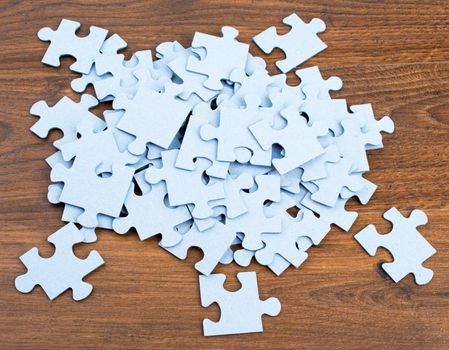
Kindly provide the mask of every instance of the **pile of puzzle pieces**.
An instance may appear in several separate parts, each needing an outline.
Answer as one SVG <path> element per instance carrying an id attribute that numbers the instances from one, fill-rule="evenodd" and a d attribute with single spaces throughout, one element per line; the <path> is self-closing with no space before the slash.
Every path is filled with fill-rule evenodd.
<path id="1" fill-rule="evenodd" d="M 31 115 L 40 117 L 30 130 L 43 139 L 53 129 L 60 129 L 64 135 L 53 143 L 57 152 L 46 159 L 52 169 L 48 197 L 51 203 L 64 203 L 62 220 L 69 223 L 47 238 L 56 248 L 54 256 L 45 260 L 35 247 L 20 257 L 29 272 L 16 278 L 16 289 L 27 293 L 39 284 L 51 300 L 70 288 L 76 301 L 87 298 L 93 287 L 82 279 L 105 262 L 95 250 L 84 260 L 77 258 L 72 251 L 73 244 L 96 242 L 95 228 L 110 229 L 122 235 L 134 228 L 141 240 L 161 234 L 160 246 L 180 259 L 185 259 L 190 247 L 200 247 L 205 257 L 194 265 L 200 273 L 201 304 L 206 307 L 215 301 L 221 306 L 220 322 L 203 321 L 204 335 L 230 334 L 262 331 L 262 314 L 277 315 L 282 307 L 276 297 L 260 301 L 255 272 L 242 272 L 237 275 L 243 287 L 235 293 L 223 290 L 224 274 L 212 274 L 217 264 L 235 263 L 247 267 L 253 259 L 280 275 L 290 266 L 297 268 L 308 258 L 307 249 L 320 244 L 334 224 L 347 232 L 359 214 L 345 210 L 345 203 L 353 196 L 366 205 L 377 187 L 362 176 L 370 169 L 366 151 L 383 148 L 381 132 L 392 133 L 395 127 L 389 116 L 376 120 L 370 103 L 348 107 L 345 99 L 332 99 L 329 92 L 342 89 L 342 81 L 337 77 L 323 78 L 317 66 L 295 71 L 301 83 L 295 87 L 286 84 L 286 74 L 269 75 L 264 59 L 249 54 L 249 44 L 237 41 L 238 31 L 231 27 L 222 27 L 222 37 L 196 32 L 190 48 L 185 48 L 177 42 L 166 42 L 157 46 L 155 61 L 150 50 L 136 52 L 127 62 L 119 52 L 127 43 L 116 34 L 109 36 L 107 30 L 92 26 L 89 35 L 83 38 L 75 36 L 80 23 L 63 19 L 57 29 L 43 28 L 38 33 L 39 39 L 51 42 L 41 62 L 58 68 L 61 56 L 70 55 L 76 59 L 69 69 L 80 74 L 71 84 L 73 90 L 82 94 L 89 85 L 93 85 L 96 97 L 84 93 L 78 103 L 65 96 L 51 108 L 45 101 L 36 102 L 31 108 Z M 430 282 L 433 272 L 420 265 L 435 252 L 415 228 L 426 222 L 425 214 L 417 210 L 406 219 L 394 207 L 384 216 L 397 225 L 390 235 L 379 235 L 371 225 L 357 235 L 356 240 L 373 256 L 380 245 L 392 250 L 395 260 L 383 267 L 396 282 L 411 272 L 419 284 Z M 282 20 L 292 31 L 279 37 L 274 26 L 255 36 L 253 41 L 268 55 L 276 46 L 284 51 L 286 58 L 277 62 L 277 68 L 286 73 L 327 47 L 316 34 L 325 30 L 325 23 L 317 18 L 305 24 L 295 13 Z M 89 111 L 99 103 L 113 103 L 101 118 Z M 297 207 L 297 215 L 293 216 L 286 210 Z"/>

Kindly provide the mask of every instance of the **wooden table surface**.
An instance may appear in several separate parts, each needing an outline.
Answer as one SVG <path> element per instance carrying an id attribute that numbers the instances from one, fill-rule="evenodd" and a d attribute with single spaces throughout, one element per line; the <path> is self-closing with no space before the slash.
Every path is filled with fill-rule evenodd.
<path id="1" fill-rule="evenodd" d="M 233 348 L 268 349 L 449 349 L 449 64 L 449 3 L 445 1 L 274 1 L 4 1 L 0 2 L 0 35 L 2 42 L 0 65 L 0 136 L 1 168 L 0 212 L 2 231 L 0 238 L 0 347 L 4 349 L 27 348 L 68 348 L 229 349 Z M 201 308 L 199 298 L 198 273 L 191 267 L 202 255 L 193 250 L 186 261 L 179 260 L 158 247 L 158 238 L 140 242 L 134 232 L 121 237 L 109 231 L 100 231 L 98 243 L 76 247 L 75 252 L 84 258 L 90 249 L 97 249 L 107 261 L 105 265 L 86 278 L 95 286 L 92 295 L 84 301 L 74 302 L 69 291 L 50 303 L 39 287 L 27 295 L 16 292 L 13 279 L 26 271 L 18 257 L 33 246 L 40 247 L 43 256 L 51 256 L 53 247 L 45 241 L 48 235 L 61 227 L 62 207 L 49 204 L 46 198 L 50 170 L 43 160 L 53 152 L 52 141 L 59 135 L 55 133 L 45 142 L 28 131 L 36 119 L 29 115 L 29 107 L 42 98 L 52 105 L 64 95 L 79 99 L 70 89 L 70 82 L 76 75 L 68 70 L 71 59 L 64 59 L 61 69 L 40 64 L 47 45 L 36 38 L 37 31 L 44 26 L 56 27 L 62 17 L 82 22 L 81 34 L 86 34 L 89 25 L 97 25 L 119 34 L 128 41 L 127 58 L 134 51 L 156 47 L 160 42 L 176 40 L 188 47 L 195 30 L 218 35 L 222 25 L 235 26 L 240 32 L 239 39 L 249 42 L 254 35 L 271 25 L 280 25 L 280 19 L 295 11 L 306 21 L 318 16 L 326 22 L 328 30 L 320 36 L 330 47 L 303 66 L 319 65 L 325 76 L 336 75 L 344 80 L 344 88 L 333 97 L 347 97 L 348 105 L 372 102 L 377 116 L 390 115 L 396 123 L 396 134 L 384 136 L 384 150 L 370 152 L 371 171 L 366 177 L 380 186 L 368 206 L 362 206 L 352 200 L 347 207 L 360 212 L 359 219 L 348 234 L 334 228 L 321 245 L 310 250 L 309 260 L 298 270 L 290 269 L 278 278 L 267 269 L 254 264 L 245 270 L 257 270 L 261 299 L 276 295 L 283 305 L 279 317 L 264 317 L 264 333 L 203 338 L 202 318 L 219 319 L 219 307 Z M 429 285 L 416 286 L 411 275 L 396 285 L 380 268 L 380 262 L 392 259 L 383 249 L 376 257 L 369 257 L 351 236 L 370 222 L 387 232 L 389 228 L 380 215 L 394 205 L 407 215 L 412 208 L 422 208 L 428 215 L 430 223 L 420 230 L 439 252 L 425 263 L 436 274 Z M 233 264 L 216 269 L 228 275 L 227 288 L 238 289 L 235 273 L 244 269 Z M 273 63 L 283 55 L 278 50 L 267 59 L 271 73 L 277 72 Z M 253 44 L 251 52 L 263 55 Z M 297 83 L 290 72 L 289 83 Z"/>

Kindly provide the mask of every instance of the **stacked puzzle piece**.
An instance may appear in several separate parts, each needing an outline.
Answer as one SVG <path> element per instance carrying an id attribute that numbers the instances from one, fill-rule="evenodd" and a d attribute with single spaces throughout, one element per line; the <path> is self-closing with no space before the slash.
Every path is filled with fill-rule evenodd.
<path id="1" fill-rule="evenodd" d="M 39 39 L 51 42 L 41 62 L 58 67 L 60 56 L 69 55 L 76 59 L 69 69 L 82 74 L 70 84 L 76 92 L 83 93 L 88 85 L 93 85 L 96 97 L 84 93 L 78 103 L 65 96 L 51 108 L 44 100 L 31 106 L 31 114 L 40 118 L 30 130 L 43 139 L 53 129 L 60 129 L 64 135 L 53 143 L 57 152 L 46 159 L 52 169 L 48 197 L 50 203 L 64 203 L 62 220 L 69 223 L 47 239 L 57 247 L 54 256 L 43 260 L 34 247 L 20 258 L 29 271 L 16 279 L 16 289 L 27 293 L 39 284 L 51 300 L 70 288 L 76 301 L 90 295 L 92 287 L 81 279 L 105 262 L 95 250 L 84 260 L 78 259 L 72 252 L 72 244 L 96 242 L 95 228 L 106 228 L 122 235 L 134 227 L 141 241 L 160 234 L 160 246 L 180 259 L 185 259 L 190 246 L 200 247 L 205 257 L 194 266 L 200 273 L 201 304 L 206 307 L 215 301 L 219 303 L 222 314 L 219 322 L 204 321 L 204 335 L 230 334 L 262 331 L 262 314 L 277 315 L 281 307 L 276 297 L 260 301 L 255 272 L 243 272 L 238 275 L 243 287 L 233 294 L 223 289 L 224 275 L 212 274 L 216 265 L 234 262 L 247 267 L 253 258 L 279 276 L 290 266 L 297 268 L 307 259 L 307 249 L 321 243 L 333 224 L 348 232 L 357 217 L 357 213 L 345 211 L 345 203 L 354 196 L 366 205 L 377 187 L 362 176 L 369 168 L 366 151 L 382 148 L 382 132 L 392 133 L 395 126 L 389 117 L 376 119 L 370 104 L 347 107 L 346 99 L 332 99 L 329 92 L 341 89 L 342 81 L 337 77 L 323 78 L 317 66 L 295 71 L 301 82 L 296 86 L 288 86 L 285 74 L 269 75 L 264 59 L 249 54 L 249 45 L 237 41 L 238 31 L 231 27 L 222 27 L 222 37 L 196 32 L 190 48 L 185 48 L 176 41 L 163 43 L 156 48 L 156 61 L 149 50 L 136 52 L 127 62 L 119 52 L 127 43 L 116 34 L 107 38 L 108 30 L 92 27 L 85 39 L 75 36 L 80 23 L 63 19 L 57 29 L 43 28 L 38 33 Z M 370 226 L 355 237 L 371 255 L 381 245 L 391 249 L 396 260 L 384 267 L 396 282 L 412 271 L 418 283 L 429 282 L 433 273 L 420 265 L 435 252 L 415 228 L 425 222 L 425 213 L 415 211 L 408 220 L 392 208 L 385 217 L 395 223 L 394 239 L 384 239 Z M 274 26 L 254 37 L 255 43 L 267 54 L 277 46 L 285 52 L 287 58 L 276 63 L 284 74 L 327 47 L 316 34 L 325 30 L 324 22 L 316 18 L 305 24 L 295 13 L 283 19 L 292 31 L 279 37 Z M 112 109 L 104 112 L 103 119 L 89 111 L 100 102 L 112 101 Z M 295 217 L 286 211 L 293 206 L 300 210 Z"/>

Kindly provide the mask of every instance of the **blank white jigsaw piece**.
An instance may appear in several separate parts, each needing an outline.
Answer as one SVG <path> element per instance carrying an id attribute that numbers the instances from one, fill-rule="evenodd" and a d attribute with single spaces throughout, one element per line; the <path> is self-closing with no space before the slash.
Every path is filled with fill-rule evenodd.
<path id="1" fill-rule="evenodd" d="M 188 249 L 192 247 L 197 247 L 201 249 L 203 253 L 203 259 L 195 264 L 195 268 L 204 275 L 210 275 L 214 269 L 233 242 L 237 234 L 234 232 L 225 225 L 217 221 L 214 226 L 204 231 L 199 231 L 194 224 L 188 232 L 183 235 L 180 243 L 171 247 L 165 247 L 165 249 L 180 259 L 184 259 L 187 257 Z"/>
<path id="2" fill-rule="evenodd" d="M 275 27 L 273 26 L 260 33 L 252 39 L 267 55 L 276 47 L 280 48 L 285 53 L 286 59 L 275 62 L 277 66 L 284 74 L 325 49 L 327 46 L 316 34 L 324 31 L 326 27 L 324 22 L 321 19 L 313 18 L 310 23 L 304 23 L 299 16 L 294 13 L 283 19 L 283 23 L 291 27 L 291 30 L 286 34 L 282 35 L 278 35 Z"/>
<path id="3" fill-rule="evenodd" d="M 50 44 L 42 60 L 43 63 L 56 67 L 60 67 L 60 57 L 68 55 L 74 57 L 77 61 L 71 65 L 70 69 L 75 72 L 87 74 L 90 70 L 95 59 L 98 55 L 108 32 L 107 30 L 95 26 L 91 26 L 89 35 L 82 37 L 78 37 L 75 32 L 80 28 L 80 23 L 66 19 L 62 19 L 56 31 L 48 27 L 43 28 L 39 30 L 38 35 L 39 39 L 43 41 L 50 41 Z"/>
<path id="4" fill-rule="evenodd" d="M 373 224 L 369 225 L 354 236 L 354 237 L 370 256 L 375 256 L 378 247 L 383 247 L 389 251 L 395 260 L 389 263 L 383 263 L 382 267 L 385 271 L 396 283 L 410 273 L 414 275 L 416 283 L 420 285 L 429 283 L 433 276 L 433 270 L 421 266 L 426 260 L 437 252 L 417 230 L 417 227 L 426 224 L 428 220 L 426 214 L 420 210 L 413 210 L 408 218 L 404 217 L 397 209 L 393 207 L 384 213 L 384 218 L 392 223 L 392 229 L 390 233 L 386 234 L 379 234 Z"/>
<path id="5" fill-rule="evenodd" d="M 41 258 L 36 247 L 33 248 L 21 256 L 20 259 L 27 269 L 27 273 L 17 277 L 15 281 L 15 285 L 16 289 L 23 293 L 29 293 L 36 285 L 40 285 L 51 301 L 68 289 L 72 289 L 72 295 L 74 300 L 79 301 L 89 296 L 93 289 L 92 285 L 83 281 L 84 277 L 105 263 L 98 252 L 94 250 L 89 253 L 88 257 L 84 259 L 80 259 L 73 254 L 73 245 L 83 242 L 84 236 L 73 223 L 69 223 L 48 237 L 48 241 L 55 246 L 55 251 L 52 257 L 48 258 Z"/>
<path id="6" fill-rule="evenodd" d="M 271 297 L 263 301 L 259 297 L 257 282 L 257 277 L 255 272 L 241 272 L 236 275 L 241 283 L 241 287 L 238 291 L 230 292 L 224 289 L 223 285 L 226 278 L 225 274 L 216 274 L 208 276 L 199 276 L 201 303 L 202 307 L 208 307 L 214 302 L 218 303 L 221 313 L 220 319 L 217 323 L 205 318 L 203 322 L 203 331 L 205 336 L 250 333 L 263 331 L 262 315 L 267 314 L 271 316 L 275 316 L 279 314 L 281 310 L 281 305 L 277 298 Z"/>

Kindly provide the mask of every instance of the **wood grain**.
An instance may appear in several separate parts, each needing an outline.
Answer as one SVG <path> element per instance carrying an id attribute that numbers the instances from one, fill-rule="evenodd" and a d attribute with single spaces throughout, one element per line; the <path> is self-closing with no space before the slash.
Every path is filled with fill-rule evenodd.
<path id="1" fill-rule="evenodd" d="M 4 349 L 29 348 L 51 349 L 65 347 L 74 348 L 227 349 L 240 348 L 263 349 L 449 349 L 449 343 L 449 141 L 449 3 L 445 1 L 285 1 L 17 1 L 2 0 L 0 4 L 0 36 L 2 40 L 0 63 L 0 214 L 2 225 L 0 240 L 0 347 Z M 54 151 L 51 144 L 54 134 L 46 142 L 38 139 L 27 130 L 36 120 L 27 113 L 33 102 L 43 99 L 52 104 L 65 94 L 78 99 L 68 85 L 75 75 L 67 69 L 72 59 L 64 59 L 60 69 L 43 66 L 40 61 L 47 45 L 37 40 L 36 33 L 43 26 L 56 27 L 62 17 L 77 20 L 84 24 L 81 33 L 87 34 L 88 25 L 97 25 L 118 33 L 129 42 L 128 56 L 138 49 L 155 48 L 159 42 L 176 40 L 188 47 L 195 30 L 218 35 L 222 24 L 239 28 L 241 39 L 247 41 L 266 27 L 275 24 L 293 11 L 308 21 L 316 16 L 327 21 L 327 31 L 321 35 L 330 48 L 303 66 L 319 65 L 325 76 L 338 75 L 344 80 L 344 89 L 333 96 L 347 98 L 349 104 L 372 102 L 378 116 L 390 114 L 396 124 L 396 134 L 384 138 L 386 149 L 370 152 L 371 171 L 366 177 L 380 186 L 369 205 L 363 207 L 352 201 L 348 207 L 361 213 L 350 234 L 334 229 L 320 246 L 310 251 L 310 258 L 299 270 L 291 269 L 278 279 L 266 268 L 254 265 L 248 269 L 257 271 L 261 297 L 278 296 L 283 306 L 279 318 L 264 317 L 265 333 L 209 338 L 202 337 L 202 318 L 219 319 L 218 307 L 203 309 L 199 303 L 198 276 L 192 266 L 202 254 L 193 250 L 186 261 L 180 261 L 158 247 L 156 239 L 140 242 L 134 234 L 119 236 L 107 231 L 100 232 L 98 243 L 76 247 L 75 252 L 84 258 L 90 249 L 98 249 L 108 263 L 86 279 L 94 284 L 94 293 L 83 302 L 74 302 L 68 292 L 51 303 L 38 287 L 27 296 L 14 290 L 14 277 L 26 271 L 17 258 L 32 246 L 40 246 L 45 257 L 53 252 L 45 237 L 60 227 L 61 207 L 51 205 L 45 200 L 50 171 L 43 160 Z M 436 274 L 430 285 L 417 287 L 410 276 L 396 285 L 380 270 L 379 263 L 392 258 L 382 250 L 375 258 L 366 255 L 351 236 L 365 225 L 373 222 L 386 231 L 388 227 L 380 215 L 392 205 L 406 214 L 414 207 L 427 211 L 430 223 L 420 230 L 439 252 L 426 263 Z M 232 265 L 219 267 L 218 271 L 228 273 L 227 288 L 238 289 L 235 272 L 243 270 Z M 277 51 L 267 58 L 271 72 L 275 72 L 274 62 L 283 55 Z M 252 53 L 261 54 L 257 48 L 252 47 Z"/>

